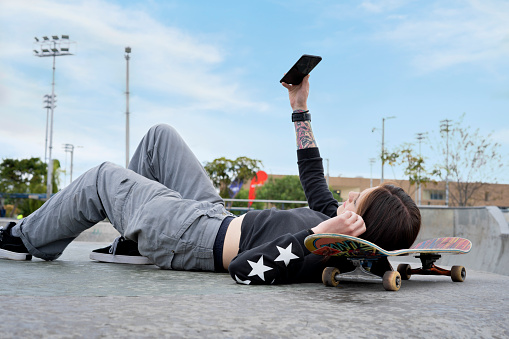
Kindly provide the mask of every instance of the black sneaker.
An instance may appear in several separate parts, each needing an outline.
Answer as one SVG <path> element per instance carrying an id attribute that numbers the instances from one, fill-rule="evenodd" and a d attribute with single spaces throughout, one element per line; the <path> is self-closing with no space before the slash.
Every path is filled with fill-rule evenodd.
<path id="1" fill-rule="evenodd" d="M 120 236 L 115 239 L 113 243 L 106 247 L 99 249 L 93 250 L 90 254 L 90 259 L 102 262 L 114 263 L 133 264 L 142 265 L 153 264 L 148 258 L 143 256 L 139 253 L 137 243 L 133 241 Z"/>
<path id="2" fill-rule="evenodd" d="M 0 227 L 0 258 L 23 261 L 32 259 L 32 257 L 23 243 L 21 239 L 22 238 L 11 236 L 11 228 L 17 224 L 11 221 L 6 227 Z"/>

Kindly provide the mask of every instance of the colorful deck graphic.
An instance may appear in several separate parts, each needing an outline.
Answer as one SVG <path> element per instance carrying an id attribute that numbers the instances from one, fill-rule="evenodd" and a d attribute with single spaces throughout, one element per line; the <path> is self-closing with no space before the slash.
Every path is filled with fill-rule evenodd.
<path id="1" fill-rule="evenodd" d="M 444 238 L 438 238 L 425 241 L 419 243 L 415 245 L 410 248 L 411 250 L 416 249 L 422 250 L 424 249 L 428 250 L 429 249 L 452 250 L 456 250 L 465 251 L 465 253 L 470 251 L 472 244 L 468 239 L 455 237 L 448 237 Z"/>
<path id="2" fill-rule="evenodd" d="M 440 238 L 428 240 L 417 244 L 408 249 L 397 250 L 393 251 L 387 251 L 368 241 L 352 236 L 336 234 L 317 234 L 308 236 L 305 240 L 305 245 L 312 253 L 327 256 L 337 256 L 371 258 L 390 256 L 406 255 L 416 253 L 435 253 L 464 254 L 470 251 L 472 244 L 468 239 L 453 237 Z"/>

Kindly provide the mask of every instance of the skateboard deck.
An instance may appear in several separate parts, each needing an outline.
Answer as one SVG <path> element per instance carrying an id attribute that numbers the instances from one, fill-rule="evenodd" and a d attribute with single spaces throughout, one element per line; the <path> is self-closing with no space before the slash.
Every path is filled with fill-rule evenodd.
<path id="1" fill-rule="evenodd" d="M 451 270 L 442 269 L 434 265 L 435 261 L 439 259 L 443 254 L 466 254 L 471 250 L 472 244 L 468 239 L 456 237 L 437 238 L 421 242 L 407 249 L 388 251 L 366 240 L 351 236 L 339 234 L 314 234 L 305 238 L 305 246 L 312 253 L 324 256 L 338 256 L 345 257 L 355 265 L 356 270 L 346 273 L 340 273 L 338 269 L 326 268 L 322 277 L 325 285 L 337 286 L 339 280 L 376 281 L 383 280 L 384 286 L 387 290 L 399 290 L 401 279 L 406 280 L 413 274 L 436 275 L 446 275 L 451 276 L 452 280 L 459 282 L 464 281 L 466 277 L 466 269 L 461 266 L 453 266 Z M 414 255 L 421 260 L 422 268 L 413 269 L 407 264 L 399 265 L 397 271 L 386 271 L 383 277 L 376 276 L 369 272 L 372 264 L 383 258 L 390 256 L 404 256 L 406 255 Z"/>
<path id="2" fill-rule="evenodd" d="M 385 250 L 375 244 L 363 239 L 347 235 L 333 234 L 317 234 L 308 236 L 305 240 L 305 245 L 308 250 L 315 254 L 327 256 L 366 257 L 376 257 L 395 256 L 424 253 L 466 254 L 470 251 L 472 244 L 468 239 L 455 237 L 438 238 L 424 241 L 412 246 L 410 249 L 405 249 L 390 251 Z"/>

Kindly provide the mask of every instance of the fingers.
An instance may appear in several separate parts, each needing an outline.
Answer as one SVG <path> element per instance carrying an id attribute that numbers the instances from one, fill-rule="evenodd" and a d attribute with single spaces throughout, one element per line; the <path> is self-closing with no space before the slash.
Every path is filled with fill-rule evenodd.
<path id="1" fill-rule="evenodd" d="M 362 234 L 366 231 L 365 223 L 362 217 L 355 213 L 351 211 L 346 211 L 340 215 L 324 221 L 319 224 L 312 229 L 315 234 L 322 233 L 330 233 L 350 235 L 356 237 Z"/>
<path id="2" fill-rule="evenodd" d="M 355 236 L 357 237 L 362 234 L 366 231 L 366 226 L 364 221 L 362 217 L 360 216 L 358 216 L 358 217 L 353 226 L 354 226 L 353 236 Z"/>
<path id="3" fill-rule="evenodd" d="M 347 233 L 346 234 L 354 236 L 358 236 L 364 233 L 366 230 L 365 222 L 361 216 L 351 211 L 346 211 L 342 214 L 346 218 L 345 223 Z"/>
<path id="4" fill-rule="evenodd" d="M 309 86 L 309 79 L 310 75 L 309 74 L 304 77 L 302 82 L 301 83 L 297 85 L 293 85 L 283 82 L 281 82 L 282 86 L 289 90 L 298 86 L 302 87 L 305 86 Z"/>

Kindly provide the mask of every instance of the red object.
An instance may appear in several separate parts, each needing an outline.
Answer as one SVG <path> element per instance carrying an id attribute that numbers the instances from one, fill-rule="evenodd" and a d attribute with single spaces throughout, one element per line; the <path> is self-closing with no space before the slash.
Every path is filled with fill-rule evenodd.
<path id="1" fill-rule="evenodd" d="M 252 178 L 250 185 L 250 187 L 248 199 L 250 200 L 254 200 L 256 196 L 256 188 L 261 186 L 264 184 L 268 177 L 267 173 L 263 171 L 257 171 L 256 176 Z M 250 207 L 251 206 L 253 202 L 249 200 L 248 207 Z"/>

